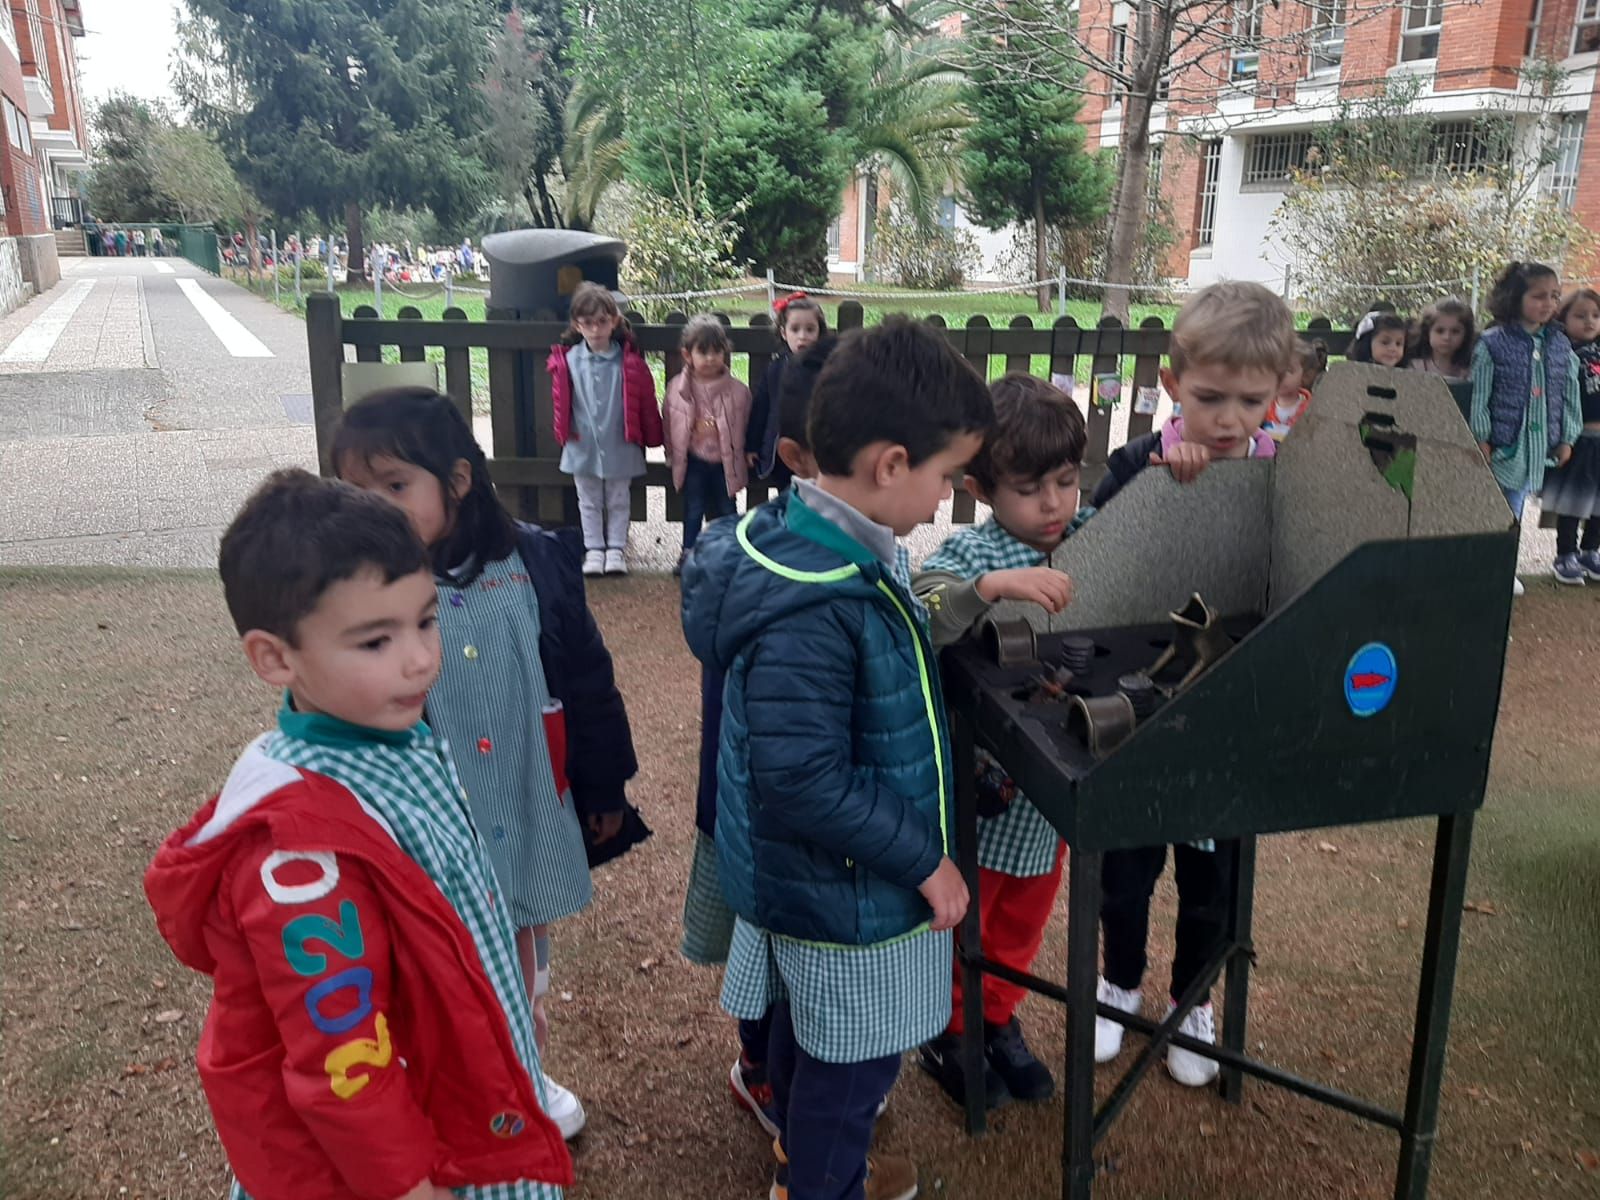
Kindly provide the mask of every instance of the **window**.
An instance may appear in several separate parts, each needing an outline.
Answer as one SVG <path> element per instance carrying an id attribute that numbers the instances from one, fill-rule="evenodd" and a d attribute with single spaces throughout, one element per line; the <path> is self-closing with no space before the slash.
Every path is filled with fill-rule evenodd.
<path id="1" fill-rule="evenodd" d="M 827 234 L 827 251 L 829 256 L 837 260 L 840 256 L 842 232 L 840 217 L 835 217 L 828 227 Z"/>
<path id="2" fill-rule="evenodd" d="M 1436 59 L 1437 55 L 1442 18 L 1443 0 L 1411 0 L 1406 11 L 1400 59 L 1405 62 Z M 1600 0 L 1585 0 L 1592 3 L 1600 3 Z"/>
<path id="3" fill-rule="evenodd" d="M 1220 138 L 1204 142 L 1201 171 L 1201 186 L 1199 200 L 1199 218 L 1197 232 L 1197 245 L 1209 246 L 1213 243 L 1222 145 Z"/>
<path id="4" fill-rule="evenodd" d="M 1600 0 L 1580 0 L 1575 17 L 1575 21 L 1572 54 L 1588 53 L 1600 50 Z"/>
<path id="5" fill-rule="evenodd" d="M 12 53 L 20 56 L 13 14 L 8 4 L 0 4 L 0 39 L 11 49 Z"/>
<path id="6" fill-rule="evenodd" d="M 1230 63 L 1230 78 L 1236 80 L 1254 78 L 1259 70 L 1259 44 L 1262 33 L 1263 7 L 1262 0 L 1237 0 L 1232 7 L 1230 36 L 1232 40 Z"/>
<path id="7" fill-rule="evenodd" d="M 955 229 L 957 208 L 955 197 L 951 195 L 944 195 L 939 199 L 937 224 L 946 231 Z"/>
<path id="8" fill-rule="evenodd" d="M 1147 210 L 1152 217 L 1157 216 L 1160 209 L 1164 142 L 1155 142 L 1150 146 L 1147 163 Z"/>
<path id="9" fill-rule="evenodd" d="M 12 149 L 28 157 L 32 156 L 31 136 L 27 117 L 17 105 L 7 99 L 5 103 L 5 113 L 8 138 Z"/>
<path id="10" fill-rule="evenodd" d="M 1441 122 L 1433 127 L 1427 165 L 1453 172 L 1475 172 L 1487 167 L 1503 165 L 1509 161 L 1511 128 L 1505 123 L 1490 120 Z"/>
<path id="11" fill-rule="evenodd" d="M 1312 144 L 1312 135 L 1307 132 L 1263 135 L 1250 139 L 1248 156 L 1242 180 L 1244 184 L 1285 184 L 1294 172 L 1305 167 Z"/>
<path id="12" fill-rule="evenodd" d="M 1524 56 L 1529 58 L 1535 54 L 1538 39 L 1539 27 L 1542 20 L 1543 0 L 1535 0 L 1529 22 L 1525 41 Z"/>
<path id="13" fill-rule="evenodd" d="M 1127 67 L 1128 33 L 1126 24 L 1119 24 L 1112 27 L 1111 64 L 1117 72 L 1125 72 Z M 1120 100 L 1126 90 L 1122 82 L 1114 77 L 1111 90 L 1114 103 Z"/>
<path id="14" fill-rule="evenodd" d="M 1345 40 L 1345 0 L 1315 0 L 1312 9 L 1310 37 L 1310 69 L 1313 74 L 1328 71 L 1337 71 L 1342 63 Z"/>
<path id="15" fill-rule="evenodd" d="M 1584 113 L 1570 113 L 1564 115 L 1556 132 L 1552 160 L 1545 169 L 1543 180 L 1546 191 L 1570 209 L 1575 203 L 1582 146 L 1586 125 L 1586 118 Z"/>

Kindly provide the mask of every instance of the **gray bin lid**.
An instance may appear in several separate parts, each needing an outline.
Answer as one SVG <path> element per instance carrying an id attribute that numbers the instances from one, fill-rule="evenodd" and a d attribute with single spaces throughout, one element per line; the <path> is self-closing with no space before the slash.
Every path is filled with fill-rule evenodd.
<path id="1" fill-rule="evenodd" d="M 620 264 L 628 249 L 621 240 L 592 233 L 570 230 L 526 229 L 491 234 L 483 238 L 482 250 L 491 267 L 489 303 L 492 307 L 525 311 L 556 307 L 559 293 L 558 275 L 562 267 L 572 263 L 600 261 Z"/>

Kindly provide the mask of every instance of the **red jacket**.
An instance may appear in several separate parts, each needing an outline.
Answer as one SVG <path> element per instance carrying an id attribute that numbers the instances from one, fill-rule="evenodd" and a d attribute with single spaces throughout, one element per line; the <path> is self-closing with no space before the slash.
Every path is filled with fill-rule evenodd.
<path id="1" fill-rule="evenodd" d="M 630 343 L 624 341 L 622 363 L 625 440 L 649 448 L 663 445 L 662 423 L 653 376 L 641 353 Z M 552 347 L 546 365 L 552 381 L 554 435 L 558 445 L 565 446 L 568 440 L 577 436 L 571 425 L 572 382 L 567 356 L 571 347 L 559 344 Z"/>
<path id="2" fill-rule="evenodd" d="M 258 1200 L 392 1200 L 427 1178 L 446 1188 L 528 1179 L 569 1186 L 573 1170 L 560 1133 L 542 1111 L 472 937 L 437 886 L 343 786 L 326 777 L 279 763 L 252 746 L 240 758 L 223 791 L 162 845 L 145 876 L 145 888 L 161 933 L 183 963 L 213 977 L 213 999 L 200 1038 L 196 1062 L 221 1141 L 240 1184 Z"/>

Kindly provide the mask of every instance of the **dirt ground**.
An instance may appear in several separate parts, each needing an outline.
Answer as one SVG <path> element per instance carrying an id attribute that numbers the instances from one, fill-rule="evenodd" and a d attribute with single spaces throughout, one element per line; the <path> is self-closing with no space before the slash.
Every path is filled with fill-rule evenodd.
<path id="1" fill-rule="evenodd" d="M 193 1051 L 208 997 L 207 981 L 180 968 L 157 937 L 139 882 L 157 842 L 219 786 L 239 748 L 270 721 L 275 701 L 245 670 L 211 575 L 49 571 L 0 573 L 0 733 L 5 782 L 1 863 L 0 1197 L 217 1197 L 226 1171 L 193 1070 Z M 1442 1198 L 1600 1196 L 1600 806 L 1592 776 L 1600 734 L 1600 597 L 1543 585 L 1518 602 L 1491 794 L 1478 828 L 1432 1195 Z M 677 598 L 670 580 L 638 578 L 595 587 L 594 605 L 617 659 L 644 768 L 631 793 L 658 832 L 652 842 L 598 875 L 596 904 L 555 933 L 552 1071 L 587 1102 L 590 1127 L 574 1148 L 581 1199 L 764 1196 L 770 1155 L 761 1131 L 729 1101 L 725 1073 L 736 1051 L 732 1023 L 716 1011 L 718 976 L 678 957 L 679 917 L 691 841 L 697 737 L 696 675 L 676 628 Z M 1250 1046 L 1261 1057 L 1397 1108 L 1402 1104 L 1432 829 L 1414 822 L 1271 837 L 1261 842 Z M 1388 1132 L 1254 1083 L 1241 1108 L 1177 1087 L 1157 1069 L 1101 1147 L 1105 1199 L 1388 1197 L 1397 1140 Z M 880 1145 L 919 1160 L 924 1196 L 1044 1198 L 1060 1194 L 1061 1102 L 1003 1111 L 983 1140 L 965 1138 L 955 1110 L 909 1062 L 880 1127 Z M 1165 983 L 1173 908 L 1169 881 L 1158 893 L 1147 995 L 1152 1009 Z M 1064 1015 L 1037 999 L 1022 1010 L 1029 1036 L 1047 1062 L 1062 1056 Z M 1064 977 L 1064 916 L 1058 907 L 1040 973 Z"/>

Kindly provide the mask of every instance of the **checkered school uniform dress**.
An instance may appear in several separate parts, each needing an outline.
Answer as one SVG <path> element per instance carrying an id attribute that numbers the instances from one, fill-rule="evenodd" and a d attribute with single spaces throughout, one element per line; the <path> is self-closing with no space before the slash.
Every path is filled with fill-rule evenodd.
<path id="1" fill-rule="evenodd" d="M 860 946 L 813 942 L 770 933 L 736 916 L 727 957 L 721 1001 L 724 1010 L 738 1019 L 760 1019 L 774 1003 L 788 1000 L 797 1042 L 811 1056 L 825 1062 L 852 1063 L 899 1054 L 925 1043 L 945 1029 L 950 1020 L 953 935 L 950 931 L 934 932 L 924 926 L 886 942 Z M 901 545 L 890 573 L 906 596 L 911 596 L 909 558 Z M 926 626 L 926 608 L 912 596 L 914 616 Z"/>
<path id="2" fill-rule="evenodd" d="M 423 723 L 399 734 L 371 730 L 322 715 L 296 713 L 286 708 L 279 717 L 280 730 L 266 736 L 261 747 L 267 756 L 289 765 L 323 774 L 347 788 L 386 828 L 398 845 L 439 887 L 474 940 L 484 970 L 506 1015 L 518 1056 L 531 1078 L 542 1106 L 546 1103 L 532 1019 L 505 904 L 493 900 L 498 890 L 490 863 L 464 803 L 464 792 L 444 746 Z M 561 1200 L 561 1187 L 525 1181 L 454 1189 L 463 1200 Z M 231 1199 L 249 1198 L 235 1181 Z"/>
<path id="3" fill-rule="evenodd" d="M 981 867 L 1019 878 L 1037 877 L 1053 872 L 1061 839 L 1058 832 L 1020 791 L 1004 813 L 992 818 L 978 818 L 978 858 Z M 992 518 L 981 525 L 957 530 L 922 565 L 922 571 L 944 571 L 969 579 L 994 571 L 1035 567 L 1045 564 L 1047 556 L 1015 538 Z M 1094 510 L 1082 509 L 1069 527 L 1068 536 L 1077 530 Z M 977 750 L 984 765 L 992 761 L 985 751 Z"/>
<path id="4" fill-rule="evenodd" d="M 439 623 L 443 654 L 443 670 L 427 701 L 427 720 L 447 745 L 466 789 L 470 811 L 502 888 L 513 926 L 520 928 L 549 923 L 582 910 L 591 901 L 592 887 L 581 826 L 570 794 L 557 795 L 542 713 L 551 700 L 539 652 L 540 620 L 538 598 L 520 553 L 490 563 L 468 584 L 460 588 L 447 578 L 439 580 Z"/>

